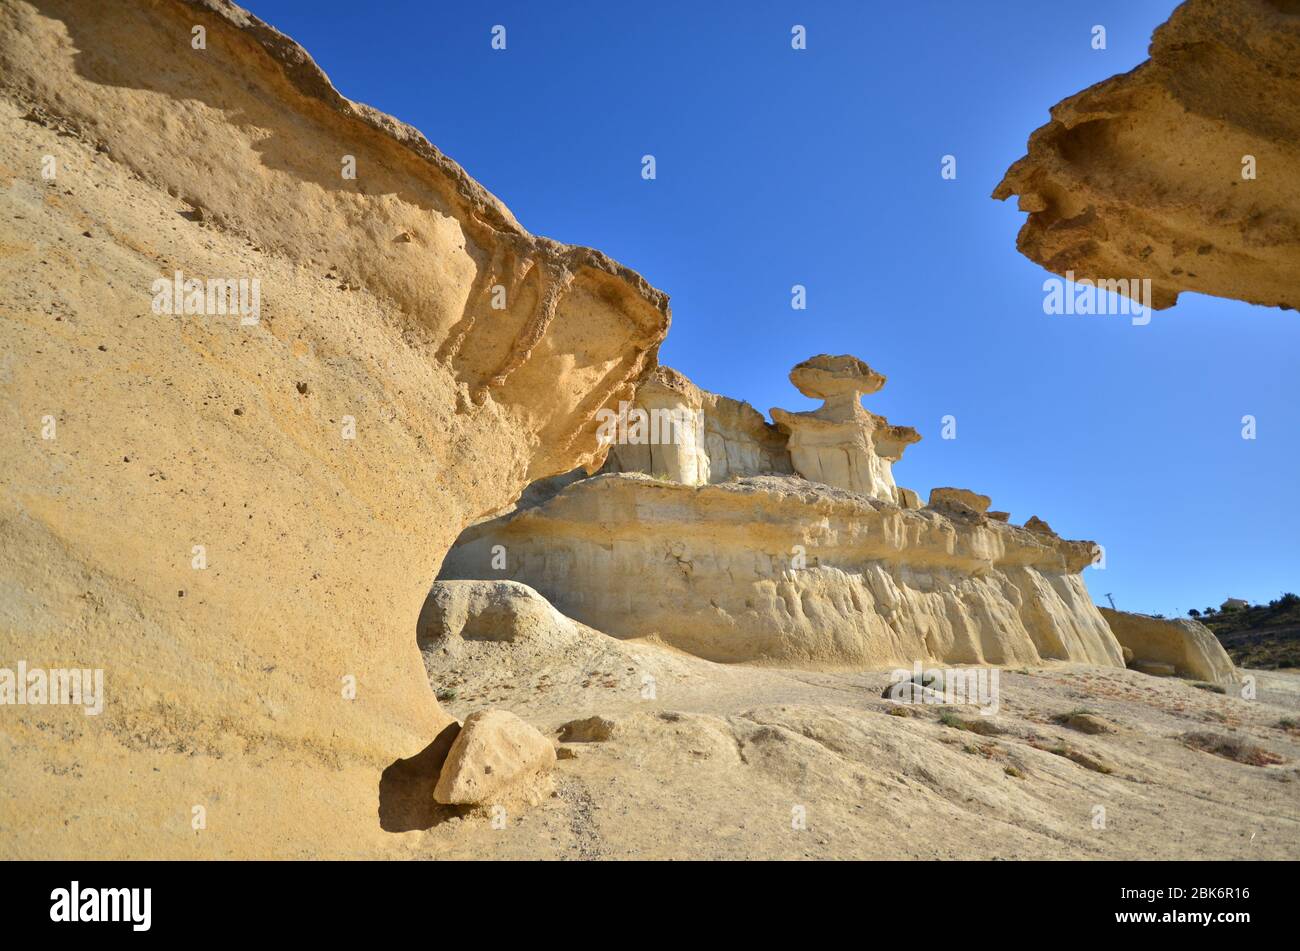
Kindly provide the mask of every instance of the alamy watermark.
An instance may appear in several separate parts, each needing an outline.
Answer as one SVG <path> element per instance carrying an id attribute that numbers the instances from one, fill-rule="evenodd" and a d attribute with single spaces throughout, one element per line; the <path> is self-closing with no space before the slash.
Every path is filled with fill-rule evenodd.
<path id="1" fill-rule="evenodd" d="M 598 421 L 597 438 L 602 445 L 668 445 L 697 444 L 701 441 L 704 425 L 702 411 L 683 407 L 668 409 L 656 408 L 648 411 L 622 400 L 617 412 L 606 407 L 595 414 Z"/>
<path id="2" fill-rule="evenodd" d="M 976 705 L 981 716 L 995 715 L 999 707 L 999 688 L 1000 672 L 997 668 L 925 669 L 920 661 L 915 661 L 912 670 L 900 668 L 891 672 L 891 682 L 887 698 L 902 703 L 919 703 L 939 705 Z"/>
<path id="3" fill-rule="evenodd" d="M 19 660 L 15 669 L 0 666 L 0 705 L 58 705 L 81 706 L 87 716 L 95 716 L 102 712 L 104 703 L 104 670 L 98 669 L 61 668 L 55 669 L 29 668 L 25 660 Z"/>
<path id="4" fill-rule="evenodd" d="M 1053 277 L 1043 281 L 1044 296 L 1043 311 L 1047 315 L 1116 316 L 1130 316 L 1133 326 L 1144 326 L 1151 321 L 1151 278 L 1128 278 L 1094 280 L 1087 278 L 1076 279 L 1074 270 L 1068 270 L 1063 278 Z"/>
<path id="5" fill-rule="evenodd" d="M 50 893 L 51 905 L 49 916 L 51 921 L 58 923 L 97 922 L 119 922 L 130 923 L 134 932 L 150 931 L 152 888 L 103 888 L 83 887 L 79 881 L 73 880 L 68 888 L 56 888 Z"/>
<path id="6" fill-rule="evenodd" d="M 238 315 L 242 326 L 256 325 L 260 320 L 260 278 L 211 278 L 206 281 L 185 278 L 179 269 L 171 279 L 161 277 L 155 280 L 151 286 L 153 313 L 160 315 L 213 316 Z"/>

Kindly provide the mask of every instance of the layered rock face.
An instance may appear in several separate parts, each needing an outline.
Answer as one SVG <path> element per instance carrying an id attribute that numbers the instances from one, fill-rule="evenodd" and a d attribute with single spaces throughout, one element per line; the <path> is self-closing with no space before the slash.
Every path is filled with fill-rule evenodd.
<path id="1" fill-rule="evenodd" d="M 1121 649 L 1089 598 L 1080 573 L 1093 558 L 1092 544 L 1062 540 L 992 520 L 908 509 L 803 480 L 768 476 L 694 488 L 634 474 L 604 474 L 571 484 L 549 502 L 470 529 L 446 557 L 440 578 L 505 578 L 523 582 L 541 593 L 565 614 L 604 632 L 623 637 L 651 635 L 706 659 L 832 666 L 884 666 L 927 662 L 1016 664 L 1055 658 L 1122 667 Z M 494 553 L 505 556 L 501 570 L 491 568 Z"/>
<path id="2" fill-rule="evenodd" d="M 615 419 L 605 418 L 615 424 L 600 434 L 612 446 L 603 472 L 643 472 L 692 486 L 714 483 L 746 475 L 789 473 L 793 471 L 785 436 L 749 404 L 703 390 L 675 370 L 661 366 L 655 368 L 638 388 L 635 399 Z"/>
<path id="3" fill-rule="evenodd" d="M 1098 281 L 1149 279 L 1154 308 L 1172 307 L 1181 291 L 1189 290 L 1266 305 L 1300 308 L 1300 199 L 1294 184 L 1300 179 L 1300 6 L 1293 0 L 1187 0 L 1153 33 L 1149 60 L 1133 70 L 1090 87 L 1051 108 L 1052 121 L 1031 134 L 1027 155 L 1013 165 L 993 194 L 1000 200 L 1018 194 L 1020 209 L 1030 213 L 1017 241 L 1018 250 L 1055 273 Z"/>
<path id="4" fill-rule="evenodd" d="M 0 271 L 7 331 L 0 339 L 0 381 L 6 424 L 0 431 L 0 664 L 103 669 L 105 705 L 98 717 L 67 706 L 0 707 L 0 851 L 6 858 L 375 854 L 404 842 L 381 829 L 379 776 L 393 760 L 420 752 L 451 720 L 434 701 L 412 635 L 440 556 L 469 521 L 508 505 L 534 479 L 604 462 L 596 413 L 632 397 L 670 323 L 665 295 L 599 253 L 538 238 L 414 129 L 338 95 L 301 47 L 227 2 L 18 0 L 0 5 Z M 244 282 L 260 296 L 241 312 L 212 311 L 199 288 L 196 309 L 161 307 L 156 282 L 169 286 L 178 271 L 184 280 Z"/>
<path id="5" fill-rule="evenodd" d="M 862 408 L 861 396 L 879 391 L 887 379 L 855 357 L 820 355 L 798 364 L 789 375 L 792 383 L 805 396 L 824 400 L 824 405 L 813 412 L 795 413 L 775 408 L 771 411 L 774 422 L 789 435 L 789 452 L 796 472 L 808 479 L 892 503 L 900 498 L 892 473 L 892 463 L 898 461 L 907 445 L 920 441 L 920 435 L 910 427 L 890 426 L 887 420 Z"/>
<path id="6" fill-rule="evenodd" d="M 928 662 L 1012 664 L 1058 658 L 1121 667 L 1121 649 L 1088 597 L 1080 572 L 1093 560 L 1095 545 L 1062 540 L 1045 527 L 1017 527 L 986 513 L 989 497 L 954 488 L 936 489 L 929 508 L 920 509 L 914 493 L 896 489 L 890 470 L 868 462 L 900 452 L 916 433 L 887 423 L 860 408 L 859 395 L 882 385 L 885 379 L 856 358 L 819 356 L 797 366 L 791 376 L 798 387 L 827 400 L 827 406 L 809 414 L 784 414 L 781 429 L 790 433 L 791 457 L 801 476 L 738 474 L 725 482 L 690 482 L 656 473 L 606 472 L 533 497 L 534 503 L 468 529 L 443 562 L 441 579 L 511 579 L 535 588 L 566 615 L 620 638 L 650 635 L 709 660 L 833 666 L 868 666 Z M 801 477 L 815 471 L 859 488 Z M 795 447 L 797 436 L 808 431 L 816 435 Z"/>
<path id="7" fill-rule="evenodd" d="M 1161 619 L 1144 615 L 1101 608 L 1101 612 L 1120 644 L 1133 654 L 1129 666 L 1154 672 L 1162 667 L 1171 675 L 1222 685 L 1234 684 L 1238 680 L 1234 664 L 1216 636 L 1205 625 L 1190 619 Z"/>

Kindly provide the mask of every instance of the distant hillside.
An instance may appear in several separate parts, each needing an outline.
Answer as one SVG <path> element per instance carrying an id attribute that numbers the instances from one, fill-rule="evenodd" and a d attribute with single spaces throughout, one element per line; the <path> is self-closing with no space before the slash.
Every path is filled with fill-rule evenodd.
<path id="1" fill-rule="evenodd" d="M 1218 611 L 1200 616 L 1199 620 L 1214 632 L 1238 666 L 1269 669 L 1282 668 L 1300 668 L 1300 598 L 1289 594 L 1267 605 L 1253 606 L 1233 611 Z"/>

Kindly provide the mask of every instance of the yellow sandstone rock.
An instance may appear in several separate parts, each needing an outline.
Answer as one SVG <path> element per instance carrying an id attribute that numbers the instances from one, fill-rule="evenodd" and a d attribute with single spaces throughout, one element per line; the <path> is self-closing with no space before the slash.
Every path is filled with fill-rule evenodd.
<path id="1" fill-rule="evenodd" d="M 897 504 L 900 496 L 892 472 L 892 464 L 900 459 L 906 447 L 921 440 L 919 433 L 909 427 L 891 426 L 886 419 L 862 408 L 860 397 L 881 390 L 887 379 L 855 357 L 820 355 L 803 362 L 791 371 L 790 380 L 803 395 L 824 400 L 824 405 L 816 410 L 799 414 L 775 408 L 770 412 L 776 425 L 789 436 L 789 450 L 795 471 L 807 479 Z"/>
<path id="2" fill-rule="evenodd" d="M 972 517 L 984 516 L 991 504 L 991 498 L 966 489 L 949 487 L 938 487 L 931 490 L 928 504 L 930 508 L 949 513 Z"/>
<path id="3" fill-rule="evenodd" d="M 1051 121 L 1030 135 L 1027 154 L 1011 167 L 992 195 L 999 200 L 1019 195 L 1019 209 L 1030 213 L 1018 236 L 1017 249 L 1056 274 L 1097 281 L 1150 281 L 1151 305 L 1157 309 L 1171 307 L 1185 290 L 1273 306 L 1300 307 L 1300 141 L 1300 7 L 1289 0 L 1186 0 L 1152 36 L 1149 60 L 1132 70 L 1092 86 L 1051 108 Z M 1114 287 L 1121 294 L 1134 289 L 1128 282 Z"/>
<path id="4" fill-rule="evenodd" d="M 534 784 L 552 768 L 556 760 L 555 746 L 536 729 L 513 714 L 503 710 L 488 710 L 472 714 L 466 720 L 450 749 L 436 785 L 434 798 L 439 803 L 463 805 L 490 805 L 527 794 L 529 785 Z"/>
<path id="5" fill-rule="evenodd" d="M 921 510 L 914 492 L 896 487 L 889 465 L 916 434 L 863 410 L 859 395 L 881 388 L 886 379 L 855 357 L 820 355 L 796 366 L 789 377 L 805 395 L 824 398 L 827 406 L 811 413 L 773 413 L 779 424 L 774 434 L 751 425 L 727 444 L 728 481 L 712 481 L 714 452 L 696 464 L 672 466 L 674 473 L 635 471 L 657 459 L 681 459 L 656 446 L 616 449 L 619 464 L 592 478 L 567 477 L 562 484 L 528 492 L 512 511 L 469 528 L 445 558 L 439 576 L 443 581 L 490 579 L 521 581 L 566 615 L 603 633 L 625 638 L 651 635 L 707 660 L 822 666 L 911 665 L 916 662 L 1015 664 L 1057 659 L 1123 666 L 1121 649 L 1087 594 L 1080 571 L 1093 561 L 1093 543 L 1062 540 L 1034 520 L 1023 529 L 984 516 L 991 499 L 964 489 L 936 488 L 929 507 Z M 702 407 L 702 426 L 708 431 L 722 399 L 697 388 L 681 374 L 661 369 L 645 405 Z M 782 433 L 788 433 L 796 476 L 754 472 L 779 456 Z M 430 602 L 462 597 L 467 588 L 437 585 Z M 731 452 L 738 445 L 758 446 L 766 438 L 763 451 Z"/>
<path id="6" fill-rule="evenodd" d="M 749 477 L 721 484 L 695 487 L 630 474 L 604 474 L 572 483 L 548 501 L 469 529 L 445 559 L 440 578 L 506 578 L 529 584 L 567 616 L 620 638 L 656 634 L 673 646 L 714 661 L 762 661 L 815 666 L 908 665 L 916 661 L 1016 664 L 1056 658 L 1122 667 L 1121 650 L 1088 596 L 1080 571 L 1092 561 L 1092 543 L 1067 541 L 991 520 L 955 521 L 934 510 L 914 511 L 790 477 Z M 492 569 L 494 547 L 507 553 L 503 568 Z"/>
<path id="7" fill-rule="evenodd" d="M 1223 685 L 1237 683 L 1238 677 L 1231 659 L 1216 636 L 1204 625 L 1192 619 L 1163 619 L 1101 607 L 1100 611 L 1121 645 L 1133 653 L 1128 665 L 1139 670 L 1145 665 L 1164 665 L 1171 675 Z"/>
<path id="8" fill-rule="evenodd" d="M 431 743 L 454 721 L 435 702 L 415 643 L 416 621 L 442 553 L 471 520 L 509 505 L 532 480 L 604 461 L 595 415 L 631 396 L 669 327 L 667 297 L 603 254 L 530 235 L 492 195 L 406 124 L 341 97 L 300 46 L 228 2 L 15 0 L 0 5 L 0 272 L 7 332 L 0 338 L 0 586 L 0 655 L 38 665 L 103 669 L 105 708 L 97 717 L 66 707 L 0 707 L 0 849 L 5 857 L 204 857 L 392 854 L 410 843 L 384 829 L 382 775 L 398 759 L 429 767 L 444 748 Z M 258 313 L 158 313 L 153 306 L 180 271 L 184 280 L 258 283 Z M 205 29 L 205 47 L 192 46 L 194 26 Z"/>

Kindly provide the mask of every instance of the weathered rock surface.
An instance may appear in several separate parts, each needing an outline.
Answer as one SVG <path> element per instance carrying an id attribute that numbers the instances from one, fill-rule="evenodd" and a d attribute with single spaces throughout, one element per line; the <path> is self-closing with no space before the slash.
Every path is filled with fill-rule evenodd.
<path id="1" fill-rule="evenodd" d="M 560 742 L 572 743 L 577 742 L 587 743 L 594 742 L 605 742 L 613 736 L 617 726 L 615 721 L 606 717 L 592 716 L 584 719 L 570 721 L 560 726 L 559 733 Z"/>
<path id="2" fill-rule="evenodd" d="M 1170 674 L 1215 684 L 1232 684 L 1237 682 L 1236 669 L 1220 642 L 1206 626 L 1191 619 L 1160 619 L 1144 615 L 1101 608 L 1100 611 L 1121 645 L 1134 653 L 1129 666 L 1139 670 L 1147 667 L 1158 673 L 1161 665 L 1168 666 Z"/>
<path id="3" fill-rule="evenodd" d="M 1300 198 L 1294 185 L 1300 178 L 1300 6 L 1292 0 L 1187 0 L 1153 34 L 1148 62 L 1089 88 L 1052 107 L 1050 122 L 1031 134 L 1027 155 L 1014 164 L 992 195 L 1000 200 L 1019 195 L 1019 208 L 1030 213 L 1016 240 L 1020 251 L 1053 272 L 1098 281 L 1150 279 L 1153 307 L 1170 308 L 1185 289 L 1265 305 L 1300 308 Z"/>
<path id="4" fill-rule="evenodd" d="M 624 413 L 603 472 L 641 472 L 690 485 L 716 483 L 743 476 L 794 472 L 785 436 L 749 404 L 701 389 L 679 372 L 663 366 L 656 367 L 637 388 L 636 396 Z"/>
<path id="5" fill-rule="evenodd" d="M 486 821 L 440 823 L 417 839 L 420 857 L 518 859 L 637 856 L 643 858 L 1043 858 L 1294 858 L 1300 850 L 1300 825 L 1285 781 L 1295 773 L 1254 769 L 1186 747 L 1180 737 L 1211 722 L 1231 725 L 1231 736 L 1294 762 L 1300 758 L 1296 734 L 1278 726 L 1300 708 L 1300 676 L 1258 670 L 1258 697 L 1251 700 L 1206 691 L 1178 678 L 1155 680 L 1121 667 L 1056 664 L 999 670 L 1002 695 L 998 737 L 973 737 L 951 729 L 952 716 L 979 723 L 978 707 L 947 707 L 945 695 L 914 682 L 936 682 L 924 668 L 897 700 L 893 670 L 818 671 L 762 665 L 712 663 L 643 639 L 616 640 L 576 624 L 603 660 L 576 679 L 556 676 L 575 667 L 568 654 L 556 654 L 556 666 L 521 661 L 508 640 L 476 641 L 473 662 L 465 667 L 439 652 L 427 658 L 465 671 L 459 697 L 447 704 L 460 717 L 485 708 L 509 709 L 560 742 L 554 779 L 557 795 L 524 812 L 511 808 L 508 836 Z M 1086 820 L 1093 805 L 1123 795 L 1130 834 L 1099 837 Z M 1123 728 L 1091 735 L 1065 720 L 1086 707 L 1088 716 Z M 808 835 L 790 835 L 791 804 L 807 804 Z M 443 683 L 450 668 L 433 669 L 433 683 Z M 1169 837 L 1171 823 L 1187 834 Z"/>
<path id="6" fill-rule="evenodd" d="M 0 587 L 0 654 L 38 664 L 104 668 L 106 705 L 98 718 L 64 707 L 6 708 L 0 728 L 0 853 L 5 857 L 276 856 L 375 853 L 403 843 L 382 828 L 380 775 L 394 759 L 412 757 L 453 721 L 435 702 L 411 636 L 441 554 L 473 518 L 501 509 L 537 478 L 603 462 L 595 414 L 631 396 L 669 326 L 666 296 L 602 254 L 537 237 L 413 128 L 339 96 L 301 47 L 228 2 L 15 0 L 0 5 L 0 265 L 7 331 L 0 339 Z M 153 282 L 179 272 L 192 279 L 259 279 L 261 319 L 152 313 Z M 191 829 L 193 806 L 207 809 L 206 830 Z M 506 288 L 506 309 L 491 310 L 494 286 Z M 206 49 L 191 48 L 193 26 L 206 28 Z M 44 155 L 56 159 L 56 178 L 42 178 Z M 354 157 L 356 178 L 340 174 Z"/>
<path id="7" fill-rule="evenodd" d="M 550 770 L 556 759 L 554 745 L 535 728 L 510 712 L 502 710 L 486 710 L 467 717 L 446 758 L 434 792 L 435 801 L 443 804 L 474 805 L 492 804 L 506 797 L 512 798 L 529 793 L 527 788 Z"/>
<path id="8" fill-rule="evenodd" d="M 483 687 L 479 672 L 506 659 L 513 673 L 511 679 L 516 684 L 526 676 L 551 688 L 563 683 L 582 682 L 596 675 L 607 681 L 610 671 L 625 671 L 627 660 L 618 640 L 566 617 L 529 585 L 507 580 L 435 581 L 419 618 L 417 640 L 429 679 L 436 692 L 458 696 L 463 686 L 468 683 Z"/>
<path id="9" fill-rule="evenodd" d="M 790 380 L 803 395 L 824 400 L 824 406 L 810 412 L 796 413 L 774 408 L 770 412 L 777 426 L 789 436 L 789 450 L 795 471 L 806 479 L 897 504 L 900 497 L 892 472 L 892 463 L 898 461 L 906 447 L 920 440 L 920 434 L 910 427 L 891 426 L 885 418 L 869 412 L 861 404 L 861 396 L 879 391 L 887 379 L 855 357 L 822 355 L 803 361 L 791 371 Z"/>
<path id="10" fill-rule="evenodd" d="M 968 517 L 976 517 L 984 515 L 991 504 L 991 498 L 966 489 L 947 487 L 938 487 L 931 490 L 928 507 L 949 514 L 956 514 Z"/>
<path id="11" fill-rule="evenodd" d="M 1073 712 L 1063 716 L 1060 721 L 1066 727 L 1086 734 L 1095 735 L 1114 733 L 1115 729 L 1114 725 L 1098 715 L 1086 712 Z"/>
<path id="12" fill-rule="evenodd" d="M 1057 534 L 1046 521 L 1041 519 L 1036 515 L 1030 517 L 1024 524 L 1023 528 L 1036 533 L 1052 536 L 1056 536 Z"/>
<path id="13" fill-rule="evenodd" d="M 639 474 L 605 474 L 571 484 L 546 503 L 470 528 L 448 555 L 439 574 L 443 579 L 497 577 L 524 581 L 570 617 L 619 638 L 655 634 L 671 645 L 716 661 L 761 661 L 817 665 L 910 665 L 916 660 L 1011 664 L 1058 658 L 1121 666 L 1120 648 L 1088 596 L 1080 572 L 1092 559 L 1091 543 L 1060 540 L 995 521 L 957 522 L 933 510 L 915 511 L 790 477 L 758 477 L 699 487 L 663 482 Z M 492 550 L 500 544 L 507 554 L 505 569 L 492 570 Z"/>
<path id="14" fill-rule="evenodd" d="M 1300 853 L 1300 823 L 1292 792 L 1300 746 L 1297 735 L 1277 727 L 1279 718 L 1295 719 L 1300 701 L 1300 675 L 1259 670 L 1258 697 L 1250 701 L 1197 689 L 1187 680 L 1150 678 L 1123 668 L 1060 664 L 999 671 L 1003 700 L 995 721 L 1005 732 L 990 738 L 959 732 L 946 723 L 981 721 L 977 707 L 948 707 L 923 686 L 902 704 L 886 696 L 894 676 L 889 670 L 828 672 L 741 664 L 718 665 L 640 641 L 618 641 L 628 660 L 646 666 L 659 684 L 656 697 L 646 697 L 634 680 L 610 686 L 582 681 L 548 689 L 514 664 L 503 642 L 483 642 L 484 653 L 454 709 L 467 714 L 476 702 L 512 710 L 549 736 L 581 715 L 617 723 L 608 740 L 560 746 L 579 755 L 552 772 L 558 795 L 525 812 L 511 809 L 508 835 L 487 821 L 443 822 L 417 840 L 423 858 L 520 859 L 635 856 L 642 859 L 973 858 L 1191 858 L 1295 859 Z M 1288 763 L 1281 769 L 1256 769 L 1185 746 L 1183 736 L 1209 724 L 1237 741 L 1275 753 Z M 1099 836 L 1087 820 L 1096 803 L 1123 800 L 1126 834 Z M 1123 730 L 1090 735 L 1059 722 L 1060 715 L 1084 706 Z M 807 833 L 791 833 L 792 805 L 806 805 Z"/>
<path id="15" fill-rule="evenodd" d="M 417 642 L 422 646 L 447 648 L 450 642 L 497 641 L 516 645 L 531 641 L 561 643 L 574 637 L 574 622 L 561 614 L 549 603 L 526 585 L 511 581 L 454 581 L 434 583 L 417 623 Z"/>

